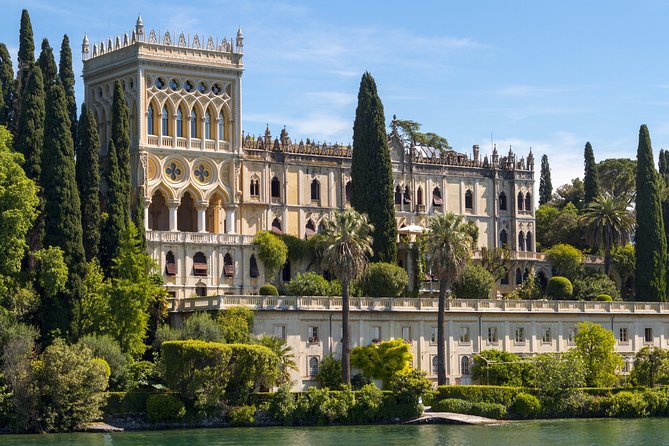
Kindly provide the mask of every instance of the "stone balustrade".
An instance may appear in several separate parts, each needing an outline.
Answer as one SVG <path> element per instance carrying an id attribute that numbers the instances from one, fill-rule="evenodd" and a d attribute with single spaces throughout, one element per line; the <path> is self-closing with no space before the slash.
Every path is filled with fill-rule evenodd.
<path id="1" fill-rule="evenodd" d="M 232 234 L 199 233 L 195 232 L 168 231 L 148 230 L 146 233 L 147 241 L 152 242 L 185 243 L 227 245 L 251 245 L 255 236 L 250 235 Z"/>

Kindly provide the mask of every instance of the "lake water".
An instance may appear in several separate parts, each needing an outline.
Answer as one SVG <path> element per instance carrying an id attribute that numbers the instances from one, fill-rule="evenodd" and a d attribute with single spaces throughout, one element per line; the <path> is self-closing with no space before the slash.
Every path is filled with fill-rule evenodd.
<path id="1" fill-rule="evenodd" d="M 519 445 L 523 446 L 540 445 L 669 445 L 669 419 L 656 418 L 633 420 L 607 419 L 532 421 L 515 422 L 500 426 L 430 425 L 418 426 L 391 425 L 377 426 L 351 426 L 288 428 L 249 428 L 203 429 L 116 433 L 112 434 L 90 433 L 35 435 L 0 435 L 0 446 L 30 445 L 57 446 L 73 445 L 94 446 L 162 445 L 169 446 L 280 445 L 298 446 L 399 445 L 405 446 L 442 445 Z"/>

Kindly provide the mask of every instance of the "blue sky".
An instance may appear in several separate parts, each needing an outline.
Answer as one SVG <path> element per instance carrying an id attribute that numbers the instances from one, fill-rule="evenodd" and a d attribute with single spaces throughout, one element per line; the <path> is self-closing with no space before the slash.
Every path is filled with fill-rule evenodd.
<path id="1" fill-rule="evenodd" d="M 456 150 L 470 152 L 472 144 L 480 144 L 483 153 L 490 153 L 491 137 L 503 153 L 511 144 L 516 152 L 525 155 L 531 145 L 537 158 L 547 152 L 551 163 L 554 187 L 583 174 L 582 154 L 585 141 L 591 141 L 597 159 L 635 156 L 639 125 L 648 123 L 655 151 L 669 146 L 669 64 L 666 23 L 669 13 L 669 1 L 479 1 L 475 2 L 333 1 L 274 2 L 270 1 L 147 2 L 118 0 L 112 2 L 28 0 L 4 0 L 0 22 L 0 40 L 8 45 L 15 63 L 21 8 L 29 9 L 38 49 L 43 36 L 57 49 L 65 32 L 72 42 L 76 72 L 81 73 L 80 42 L 86 32 L 93 43 L 131 29 L 140 11 L 147 28 L 219 37 L 233 36 L 240 25 L 245 37 L 245 73 L 243 77 L 243 127 L 248 132 L 259 134 L 268 122 L 275 136 L 285 124 L 291 137 L 350 143 L 360 75 L 367 69 L 375 77 L 388 121 L 395 115 L 423 123 L 423 129 L 444 135 Z M 82 99 L 81 79 L 77 79 L 78 104 Z"/>

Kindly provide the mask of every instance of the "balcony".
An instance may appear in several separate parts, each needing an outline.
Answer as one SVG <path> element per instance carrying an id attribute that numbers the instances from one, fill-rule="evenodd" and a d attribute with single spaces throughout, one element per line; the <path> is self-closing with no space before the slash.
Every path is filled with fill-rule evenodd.
<path id="1" fill-rule="evenodd" d="M 249 235 L 231 234 L 198 233 L 194 232 L 164 231 L 150 230 L 146 232 L 147 242 L 170 243 L 203 244 L 218 245 L 251 245 L 255 236 Z"/>

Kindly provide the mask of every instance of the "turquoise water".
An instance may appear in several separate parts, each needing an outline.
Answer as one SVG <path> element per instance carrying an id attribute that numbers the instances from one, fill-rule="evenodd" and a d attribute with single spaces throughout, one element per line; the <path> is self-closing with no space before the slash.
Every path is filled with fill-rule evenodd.
<path id="1" fill-rule="evenodd" d="M 440 445 L 519 445 L 523 446 L 540 445 L 669 445 L 669 419 L 659 419 L 633 420 L 561 420 L 516 422 L 498 426 L 429 425 L 421 426 L 407 426 L 401 425 L 286 428 L 241 428 L 180 430 L 102 434 L 85 433 L 40 435 L 0 435 L 0 446 L 30 445 L 59 446 L 70 445 L 95 446 L 163 445 L 169 446 L 278 445 L 300 446 L 397 445 L 407 446 Z"/>

